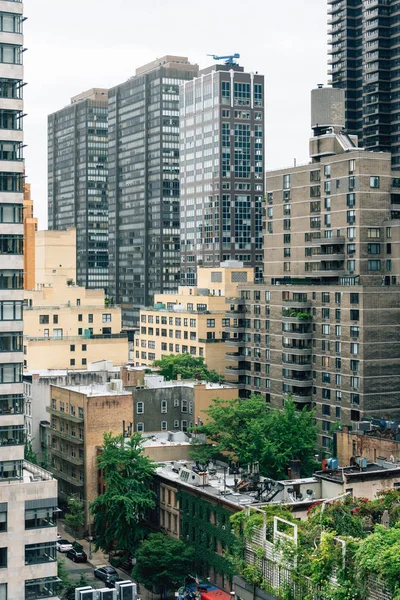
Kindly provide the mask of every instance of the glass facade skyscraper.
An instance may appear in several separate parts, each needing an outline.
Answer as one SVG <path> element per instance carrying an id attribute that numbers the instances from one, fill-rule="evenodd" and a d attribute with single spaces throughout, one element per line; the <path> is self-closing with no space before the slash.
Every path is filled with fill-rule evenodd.
<path id="1" fill-rule="evenodd" d="M 400 166 L 400 0 L 328 0 L 330 33 L 329 38 L 330 49 L 329 70 L 332 86 L 345 89 L 346 97 L 346 127 L 349 133 L 358 134 L 360 145 L 371 151 L 392 151 L 392 166 L 397 170 Z"/>
<path id="2" fill-rule="evenodd" d="M 181 167 L 180 174 L 181 196 L 181 285 L 194 285 L 197 265 L 213 267 L 227 260 L 242 260 L 244 265 L 254 267 L 256 281 L 261 281 L 263 269 L 263 235 L 262 222 L 264 183 L 264 76 L 245 72 L 242 66 L 215 65 L 200 72 L 200 77 L 181 86 L 180 93 L 180 112 L 181 128 L 180 139 Z"/>
<path id="3" fill-rule="evenodd" d="M 107 171 L 108 149 L 108 120 L 107 89 L 93 89 L 72 98 L 72 104 L 48 116 L 48 228 L 55 230 L 64 230 L 68 228 L 76 228 L 77 251 L 77 283 L 88 288 L 108 290 L 108 195 L 107 190 L 108 180 Z"/>
<path id="4" fill-rule="evenodd" d="M 136 75 L 124 83 L 109 90 L 109 160 L 110 254 L 110 295 L 122 308 L 124 326 L 131 327 L 137 325 L 140 307 L 151 305 L 154 294 L 176 291 L 179 285 L 180 253 L 179 166 L 179 86 L 185 81 L 190 80 L 198 74 L 198 67 L 189 63 L 186 57 L 166 56 L 136 70 Z"/>

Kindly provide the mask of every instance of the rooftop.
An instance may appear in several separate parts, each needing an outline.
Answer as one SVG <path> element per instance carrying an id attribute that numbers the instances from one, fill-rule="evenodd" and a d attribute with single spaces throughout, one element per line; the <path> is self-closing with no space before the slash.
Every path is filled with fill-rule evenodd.
<path id="1" fill-rule="evenodd" d="M 154 389 L 157 388 L 188 387 L 193 388 L 198 385 L 205 385 L 206 389 L 207 390 L 235 389 L 235 386 L 230 384 L 225 384 L 215 383 L 198 380 L 188 380 L 166 381 L 163 376 L 157 375 L 145 375 L 144 381 L 146 387 Z"/>
<path id="2" fill-rule="evenodd" d="M 359 463 L 351 466 L 334 469 L 326 469 L 314 472 L 316 477 L 336 482 L 343 483 L 352 479 L 370 479 L 398 477 L 400 481 L 400 463 L 389 462 L 383 459 L 378 459 L 376 463 L 371 463 L 360 457 L 359 459 Z"/>
<path id="3" fill-rule="evenodd" d="M 132 392 L 125 390 L 117 389 L 113 389 L 110 384 L 94 384 L 92 385 L 55 385 L 54 387 L 74 392 L 90 397 L 113 396 L 128 396 L 132 394 Z"/>
<path id="4" fill-rule="evenodd" d="M 163 432 L 143 433 L 145 440 L 142 447 L 156 447 L 163 446 L 167 447 L 176 446 L 186 446 L 191 445 L 191 437 L 187 434 L 181 431 L 167 431 Z"/>

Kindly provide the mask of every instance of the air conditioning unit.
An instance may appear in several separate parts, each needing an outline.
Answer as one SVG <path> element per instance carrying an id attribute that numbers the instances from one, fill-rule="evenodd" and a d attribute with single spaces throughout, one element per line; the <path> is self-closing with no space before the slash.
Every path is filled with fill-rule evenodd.
<path id="1" fill-rule="evenodd" d="M 118 600 L 136 600 L 137 590 L 137 584 L 127 580 L 126 581 L 116 582 L 116 588 L 118 591 L 119 597 L 118 595 Z"/>
<path id="2" fill-rule="evenodd" d="M 97 600 L 117 600 L 118 598 L 117 590 L 115 589 L 103 588 L 98 590 L 97 591 L 97 597 L 96 595 Z"/>
<path id="3" fill-rule="evenodd" d="M 97 598 L 96 590 L 89 586 L 85 586 L 85 587 L 76 588 L 75 591 L 75 600 L 96 600 Z"/>

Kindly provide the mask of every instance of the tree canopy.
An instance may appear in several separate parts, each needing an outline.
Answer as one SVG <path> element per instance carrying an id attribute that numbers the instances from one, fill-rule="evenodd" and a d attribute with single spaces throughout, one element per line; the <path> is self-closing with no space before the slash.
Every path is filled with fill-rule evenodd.
<path id="1" fill-rule="evenodd" d="M 214 370 L 209 370 L 202 357 L 195 357 L 190 354 L 186 354 L 174 355 L 172 354 L 155 361 L 153 365 L 160 368 L 160 374 L 164 376 L 166 380 L 176 380 L 178 375 L 180 375 L 182 379 L 194 379 L 203 380 L 211 382 L 217 382 L 221 380 L 221 376 Z"/>
<path id="2" fill-rule="evenodd" d="M 77 494 L 73 494 L 68 498 L 67 505 L 67 511 L 65 517 L 65 523 L 73 533 L 75 539 L 83 526 L 85 521 L 84 516 L 84 508 L 83 503 L 80 499 Z"/>
<path id="3" fill-rule="evenodd" d="M 230 400 L 215 399 L 209 408 L 205 412 L 210 419 L 206 424 L 195 428 L 196 432 L 205 434 L 212 446 L 207 447 L 211 455 L 226 453 L 244 465 L 259 462 L 261 474 L 277 479 L 286 477 L 290 460 L 300 460 L 303 475 L 308 475 L 313 472 L 315 447 L 317 436 L 317 432 L 313 422 L 314 413 L 306 410 L 298 411 L 290 397 L 282 410 L 272 408 L 258 395 L 245 400 L 238 399 Z"/>
<path id="4" fill-rule="evenodd" d="M 136 558 L 137 562 L 132 573 L 132 577 L 142 583 L 149 589 L 155 588 L 159 590 L 162 596 L 166 597 L 168 590 L 181 584 L 189 572 L 194 558 L 194 548 L 179 540 L 167 536 L 161 533 L 150 534 L 147 540 L 142 541 L 136 553 Z"/>
<path id="5" fill-rule="evenodd" d="M 145 533 L 144 518 L 147 511 L 155 507 L 154 494 L 148 487 L 154 473 L 154 464 L 148 457 L 143 454 L 141 434 L 136 433 L 126 440 L 120 435 L 113 437 L 111 433 L 105 433 L 104 438 L 103 450 L 98 460 L 98 468 L 102 469 L 106 488 L 104 494 L 98 496 L 89 507 L 94 518 L 94 533 L 96 537 L 95 546 L 109 552 L 114 546 L 130 555 Z"/>

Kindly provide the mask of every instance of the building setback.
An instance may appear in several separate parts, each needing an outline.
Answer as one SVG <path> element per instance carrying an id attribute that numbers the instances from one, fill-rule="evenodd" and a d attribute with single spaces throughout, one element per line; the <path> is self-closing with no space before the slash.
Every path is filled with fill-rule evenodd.
<path id="1" fill-rule="evenodd" d="M 264 188 L 264 79 L 262 75 L 244 72 L 244 68 L 235 64 L 223 65 L 214 65 L 200 72 L 200 76 L 182 85 L 180 93 L 181 203 L 181 285 L 195 285 L 197 265 L 214 267 L 227 260 L 240 260 L 247 266 L 254 267 L 256 281 L 262 281 L 263 259 L 262 207 Z"/>
<path id="2" fill-rule="evenodd" d="M 77 281 L 79 285 L 94 289 L 108 289 L 108 210 L 107 187 L 108 127 L 107 90 L 95 88 L 72 98 L 70 105 L 48 116 L 48 228 L 54 230 L 65 230 L 69 228 L 76 228 L 76 247 Z"/>
<path id="3" fill-rule="evenodd" d="M 1 351 L 0 376 L 0 597 L 10 600 L 55 596 L 57 587 L 56 537 L 57 483 L 48 472 L 24 460 L 24 443 L 25 439 L 23 383 L 22 379 L 23 357 L 23 312 L 23 274 L 24 268 L 23 245 L 23 218 L 24 164 L 22 155 L 24 106 L 22 93 L 23 89 L 23 3 L 3 0 L 0 9 L 0 114 L 1 120 L 0 161 L 0 240 L 1 250 L 0 273 L 0 341 Z"/>
<path id="4" fill-rule="evenodd" d="M 110 222 L 110 294 L 117 303 L 122 305 L 124 326 L 131 327 L 138 322 L 139 308 L 151 304 L 154 293 L 176 291 L 179 283 L 180 249 L 179 178 L 179 85 L 197 75 L 199 66 L 190 64 L 186 57 L 166 56 L 136 70 L 136 76 L 109 91 L 109 190 Z"/>
<path id="5" fill-rule="evenodd" d="M 400 169 L 400 77 L 398 53 L 400 34 L 398 23 L 400 16 L 400 0 L 381 1 L 375 0 L 328 0 L 330 33 L 329 40 L 330 47 L 329 72 L 333 87 L 341 88 L 346 91 L 346 126 L 349 131 L 358 135 L 362 145 L 371 151 L 392 151 L 392 164 L 395 169 Z"/>
<path id="6" fill-rule="evenodd" d="M 340 127 L 322 127 L 321 120 L 310 146 L 313 163 L 267 173 L 267 204 L 265 286 L 241 286 L 242 299 L 235 304 L 244 316 L 239 320 L 236 339 L 226 341 L 232 348 L 229 358 L 238 362 L 238 379 L 247 394 L 260 391 L 273 405 L 281 406 L 285 396 L 292 395 L 298 406 L 315 406 L 317 419 L 322 431 L 322 446 L 329 447 L 334 423 L 354 424 L 365 415 L 388 415 L 392 418 L 400 414 L 400 343 L 400 213 L 397 209 L 399 180 L 391 168 L 390 154 L 368 152 L 357 149 L 355 140 L 340 132 Z M 320 89 L 313 94 L 316 104 L 326 94 L 332 99 L 330 89 Z M 336 109 L 340 96 L 333 98 Z"/>

